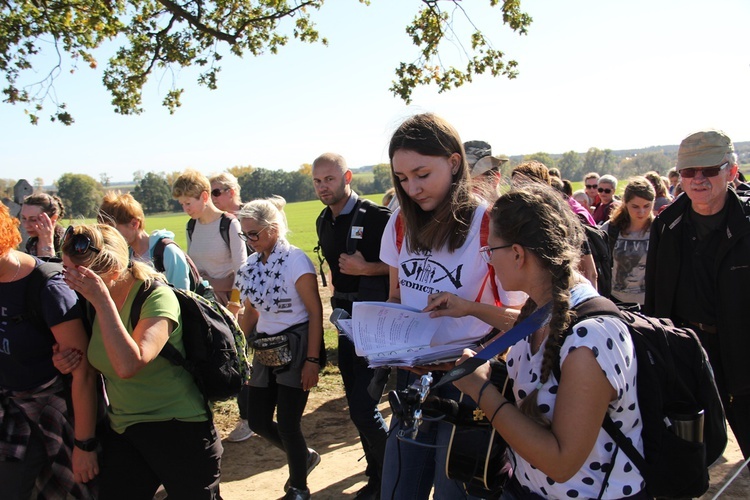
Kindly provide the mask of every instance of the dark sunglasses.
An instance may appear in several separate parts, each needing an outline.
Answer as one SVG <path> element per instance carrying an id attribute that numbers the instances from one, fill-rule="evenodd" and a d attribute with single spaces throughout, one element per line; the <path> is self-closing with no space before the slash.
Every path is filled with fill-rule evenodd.
<path id="1" fill-rule="evenodd" d="M 598 188 L 598 192 L 601 193 L 611 194 L 613 191 L 612 189 L 608 188 Z"/>
<path id="2" fill-rule="evenodd" d="M 211 191 L 211 195 L 214 197 L 218 197 L 223 193 L 229 190 L 229 188 L 223 188 L 221 189 L 214 189 Z"/>
<path id="3" fill-rule="evenodd" d="M 597 189 L 598 185 L 594 184 L 595 185 L 588 185 L 587 183 L 586 188 L 587 189 Z"/>
<path id="4" fill-rule="evenodd" d="M 70 237 L 71 241 L 71 245 L 70 247 L 74 253 L 80 255 L 84 254 L 90 250 L 96 253 L 100 253 L 100 249 L 92 245 L 91 239 L 87 235 L 74 233 L 74 226 L 69 226 L 66 230 L 63 236 L 62 242 L 63 246 Z"/>
<path id="5" fill-rule="evenodd" d="M 698 171 L 702 172 L 703 176 L 707 178 L 712 177 L 716 177 L 720 171 L 726 168 L 730 163 L 726 162 L 719 166 L 706 167 L 698 168 L 685 168 L 679 171 L 680 176 L 684 178 L 691 178 L 695 177 Z"/>

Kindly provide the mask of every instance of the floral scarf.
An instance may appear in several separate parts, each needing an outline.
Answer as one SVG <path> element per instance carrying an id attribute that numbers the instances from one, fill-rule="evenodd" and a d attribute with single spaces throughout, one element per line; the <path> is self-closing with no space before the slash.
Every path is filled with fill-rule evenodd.
<path id="1" fill-rule="evenodd" d="M 236 286 L 240 291 L 242 298 L 249 300 L 256 310 L 260 311 L 278 313 L 279 298 L 287 293 L 284 277 L 284 265 L 288 260 L 289 254 L 292 248 L 287 240 L 279 238 L 265 264 L 261 261 L 261 253 L 253 253 L 239 271 Z"/>

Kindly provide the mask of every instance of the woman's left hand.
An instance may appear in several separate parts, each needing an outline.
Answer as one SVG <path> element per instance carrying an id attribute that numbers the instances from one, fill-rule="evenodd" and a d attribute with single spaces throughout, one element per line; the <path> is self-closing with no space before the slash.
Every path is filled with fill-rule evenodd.
<path id="1" fill-rule="evenodd" d="M 83 266 L 77 266 L 74 268 L 65 268 L 64 273 L 64 280 L 72 290 L 80 293 L 87 300 L 95 306 L 97 299 L 104 297 L 109 297 L 109 292 L 102 278 L 89 269 Z"/>
<path id="2" fill-rule="evenodd" d="M 82 450 L 74 446 L 73 448 L 72 467 L 74 479 L 77 483 L 86 483 L 94 479 L 99 473 L 98 459 L 96 451 L 88 452 Z"/>
<path id="3" fill-rule="evenodd" d="M 455 362 L 446 362 L 444 363 L 427 365 L 419 366 L 401 366 L 401 368 L 416 374 L 420 376 L 425 374 L 429 372 L 434 372 L 438 371 L 445 372 L 449 371 L 455 367 Z"/>
<path id="4" fill-rule="evenodd" d="M 320 366 L 318 364 L 307 361 L 305 361 L 303 365 L 301 375 L 302 388 L 305 392 L 309 390 L 317 385 L 319 377 L 319 370 Z"/>
<path id="5" fill-rule="evenodd" d="M 41 255 L 42 254 L 50 256 L 54 256 L 55 253 L 54 248 L 54 238 L 55 224 L 45 212 L 41 212 L 37 217 L 37 221 L 35 228 L 38 238 L 37 249 Z M 40 250 L 46 247 L 51 248 L 51 251 L 45 252 Z"/>
<path id="6" fill-rule="evenodd" d="M 473 372 L 453 382 L 453 385 L 463 393 L 467 395 L 476 401 L 478 397 L 478 393 L 483 384 L 490 379 L 491 372 L 490 363 L 487 362 L 481 365 Z M 476 354 L 475 352 L 469 349 L 464 349 L 463 354 L 455 364 L 459 365 Z"/>

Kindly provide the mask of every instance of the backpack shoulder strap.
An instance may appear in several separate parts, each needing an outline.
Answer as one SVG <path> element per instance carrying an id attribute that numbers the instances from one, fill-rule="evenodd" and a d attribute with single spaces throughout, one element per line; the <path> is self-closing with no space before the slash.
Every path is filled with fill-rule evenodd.
<path id="1" fill-rule="evenodd" d="M 190 218 L 187 223 L 186 229 L 187 228 L 188 243 L 192 240 L 192 236 L 195 228 L 196 223 L 195 219 Z"/>
<path id="2" fill-rule="evenodd" d="M 160 272 L 165 272 L 164 261 L 164 257 L 165 247 L 170 244 L 176 244 L 172 239 L 165 237 L 161 238 L 155 243 L 153 251 L 153 261 L 155 269 Z"/>
<path id="3" fill-rule="evenodd" d="M 395 241 L 398 253 L 400 253 L 403 244 L 404 236 L 404 231 L 405 231 L 403 218 L 401 215 L 400 211 L 394 225 L 396 233 L 396 237 Z"/>
<path id="4" fill-rule="evenodd" d="M 347 243 L 346 248 L 347 254 L 351 255 L 356 252 L 358 240 L 352 237 L 352 229 L 357 226 L 362 226 L 366 210 L 366 206 L 363 206 L 363 199 L 358 199 L 353 209 L 353 215 L 347 237 Z"/>
<path id="5" fill-rule="evenodd" d="M 157 280 L 153 280 L 147 289 L 145 282 L 141 284 L 132 304 L 130 317 L 131 327 L 135 328 L 140 318 L 141 310 L 146 300 L 157 286 L 168 286 Z"/>
<path id="6" fill-rule="evenodd" d="M 227 246 L 227 247 L 231 247 L 230 242 L 229 229 L 232 221 L 235 217 L 233 215 L 223 212 L 220 219 L 220 233 L 222 238 Z"/>
<path id="7" fill-rule="evenodd" d="M 504 307 L 499 296 L 499 292 L 495 278 L 496 274 L 495 273 L 494 268 L 491 264 L 487 264 L 488 272 L 484 280 L 476 300 L 477 303 L 480 299 L 488 281 L 492 290 L 495 304 L 498 307 Z M 480 230 L 480 247 L 488 245 L 488 240 L 490 221 L 490 215 L 489 210 L 485 210 L 481 223 Z"/>
<path id="8" fill-rule="evenodd" d="M 610 253 L 613 257 L 614 252 L 614 248 L 620 232 L 619 229 L 610 223 L 608 226 L 608 241 L 610 249 Z"/>

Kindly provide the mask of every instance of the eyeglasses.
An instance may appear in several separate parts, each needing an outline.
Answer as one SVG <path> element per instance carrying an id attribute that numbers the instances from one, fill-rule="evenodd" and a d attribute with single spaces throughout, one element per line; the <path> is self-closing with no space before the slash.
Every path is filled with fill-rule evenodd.
<path id="1" fill-rule="evenodd" d="M 488 246 L 484 246 L 479 249 L 479 251 L 486 263 L 491 263 L 492 254 L 494 250 L 502 249 L 512 247 L 514 244 L 509 244 L 505 245 L 492 247 Z"/>
<path id="2" fill-rule="evenodd" d="M 685 168 L 679 171 L 680 176 L 684 178 L 691 178 L 695 177 L 698 171 L 702 172 L 703 176 L 707 178 L 712 177 L 716 177 L 720 171 L 726 168 L 729 164 L 729 162 L 725 162 L 725 163 L 719 166 L 715 166 L 699 168 Z"/>
<path id="3" fill-rule="evenodd" d="M 586 189 L 597 189 L 598 185 L 596 184 L 594 184 L 590 185 L 586 184 Z"/>
<path id="4" fill-rule="evenodd" d="M 264 228 L 259 231 L 255 232 L 254 231 L 246 232 L 242 232 L 238 233 L 240 238 L 244 241 L 246 242 L 248 241 L 255 242 L 259 240 L 260 234 L 267 228 Z"/>
<path id="5" fill-rule="evenodd" d="M 222 188 L 220 189 L 216 188 L 218 189 L 214 189 L 210 192 L 213 197 L 217 197 L 221 196 L 221 194 L 229 190 L 229 188 Z"/>
<path id="6" fill-rule="evenodd" d="M 66 230 L 63 236 L 62 242 L 63 246 L 68 239 L 71 238 L 71 247 L 74 252 L 79 255 L 83 255 L 90 250 L 96 253 L 100 253 L 100 249 L 92 245 L 91 239 L 87 235 L 79 233 L 79 234 L 74 233 L 74 226 L 69 226 Z"/>
<path id="7" fill-rule="evenodd" d="M 613 191 L 612 189 L 608 188 L 598 188 L 598 192 L 601 193 L 611 194 Z"/>

